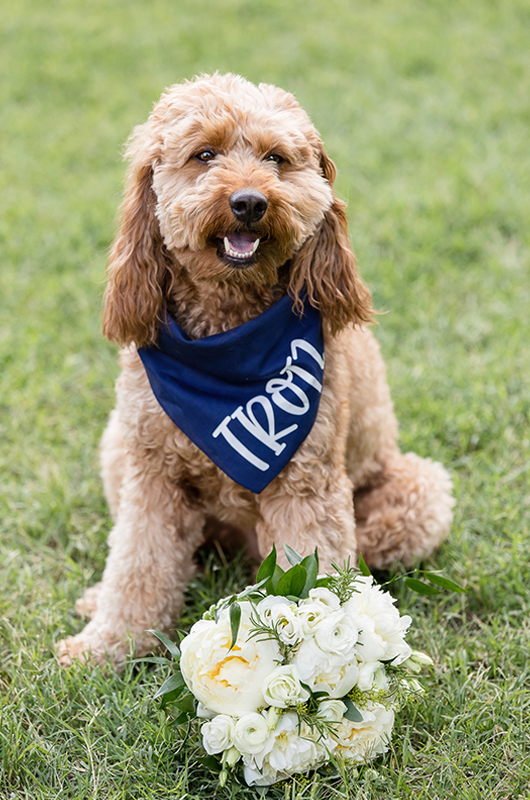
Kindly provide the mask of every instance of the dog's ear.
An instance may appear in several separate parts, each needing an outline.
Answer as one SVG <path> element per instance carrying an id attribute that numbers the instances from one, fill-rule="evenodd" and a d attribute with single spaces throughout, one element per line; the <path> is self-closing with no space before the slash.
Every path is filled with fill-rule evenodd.
<path id="1" fill-rule="evenodd" d="M 153 344 L 156 340 L 164 302 L 171 287 L 174 274 L 174 265 L 163 241 L 155 214 L 156 198 L 152 185 L 153 158 L 141 157 L 141 147 L 128 150 L 133 156 L 125 198 L 121 210 L 121 226 L 113 246 L 108 263 L 108 283 L 105 295 L 105 305 L 103 321 L 103 332 L 110 340 L 125 345 L 133 342 L 138 346 Z"/>
<path id="2" fill-rule="evenodd" d="M 349 323 L 358 324 L 371 321 L 373 313 L 369 291 L 362 281 L 357 271 L 355 257 L 352 251 L 348 235 L 345 204 L 334 196 L 332 204 L 314 233 L 293 257 L 290 275 L 289 292 L 295 300 L 294 310 L 302 310 L 301 295 L 305 289 L 309 303 L 320 310 L 322 317 L 328 324 L 332 334 L 336 334 Z M 335 165 L 322 148 L 320 160 L 321 169 L 325 178 L 332 186 L 336 175 Z"/>

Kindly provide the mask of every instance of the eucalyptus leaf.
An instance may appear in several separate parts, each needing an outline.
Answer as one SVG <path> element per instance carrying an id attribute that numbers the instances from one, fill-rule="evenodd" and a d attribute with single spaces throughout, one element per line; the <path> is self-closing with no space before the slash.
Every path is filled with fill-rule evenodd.
<path id="1" fill-rule="evenodd" d="M 346 712 L 344 713 L 344 717 L 350 721 L 355 722 L 362 722 L 363 718 L 361 713 L 353 703 L 350 698 L 346 697 L 342 699 L 347 708 Z"/>
<path id="2" fill-rule="evenodd" d="M 467 593 L 467 589 L 460 586 L 451 580 L 442 576 L 437 575 L 437 574 L 426 571 L 422 573 L 424 577 L 428 579 L 432 583 L 448 590 L 460 593 Z"/>
<path id="3" fill-rule="evenodd" d="M 237 639 L 239 631 L 241 619 L 241 606 L 236 602 L 230 606 L 230 613 L 229 611 L 232 637 L 231 645 L 230 646 L 230 650 L 235 646 Z"/>
<path id="4" fill-rule="evenodd" d="M 419 594 L 428 595 L 434 595 L 440 593 L 438 589 L 423 582 L 413 578 L 405 578 L 404 581 L 407 587 Z"/>
<path id="5" fill-rule="evenodd" d="M 287 558 L 289 562 L 293 566 L 303 561 L 303 557 L 296 552 L 293 548 L 286 544 L 282 544 Z"/>
<path id="6" fill-rule="evenodd" d="M 178 647 L 175 642 L 170 639 L 164 634 L 160 632 L 155 630 L 149 629 L 148 632 L 152 634 L 160 640 L 160 641 L 177 661 L 180 659 L 180 651 Z"/>

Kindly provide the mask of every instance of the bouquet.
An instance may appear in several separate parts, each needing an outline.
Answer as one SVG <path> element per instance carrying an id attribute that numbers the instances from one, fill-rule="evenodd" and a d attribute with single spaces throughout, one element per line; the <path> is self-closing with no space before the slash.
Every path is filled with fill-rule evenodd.
<path id="1" fill-rule="evenodd" d="M 275 547 L 257 573 L 257 583 L 211 607 L 182 640 L 179 648 L 162 634 L 152 631 L 167 645 L 179 666 L 155 695 L 163 698 L 163 706 L 174 702 L 178 709 L 177 723 L 196 718 L 202 719 L 201 732 L 205 752 L 218 759 L 221 785 L 226 781 L 228 770 L 241 763 L 247 785 L 266 786 L 332 761 L 365 762 L 388 750 L 396 709 L 413 694 L 424 691 L 413 675 L 432 662 L 428 655 L 412 650 L 405 640 L 412 618 L 399 613 L 390 594 L 375 584 L 361 557 L 359 569 L 334 565 L 334 574 L 318 575 L 318 552 L 303 558 L 286 545 L 285 551 L 292 568 L 284 572 L 276 562 Z M 415 590 L 430 594 L 438 589 L 409 578 Z M 429 573 L 431 580 L 441 586 L 460 589 L 452 582 Z"/>

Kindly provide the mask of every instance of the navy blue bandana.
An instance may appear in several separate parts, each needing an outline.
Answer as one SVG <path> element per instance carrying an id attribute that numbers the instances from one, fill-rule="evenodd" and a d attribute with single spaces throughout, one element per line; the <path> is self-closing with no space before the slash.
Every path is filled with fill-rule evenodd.
<path id="1" fill-rule="evenodd" d="M 306 303 L 302 319 L 292 311 L 292 298 L 286 295 L 263 313 L 246 323 L 225 332 L 195 340 L 190 339 L 170 316 L 161 327 L 157 346 L 139 348 L 139 352 L 153 391 L 160 405 L 173 422 L 220 468 L 237 483 L 257 494 L 261 492 L 285 466 L 310 432 L 317 414 L 322 388 L 324 361 L 324 345 L 319 312 Z"/>

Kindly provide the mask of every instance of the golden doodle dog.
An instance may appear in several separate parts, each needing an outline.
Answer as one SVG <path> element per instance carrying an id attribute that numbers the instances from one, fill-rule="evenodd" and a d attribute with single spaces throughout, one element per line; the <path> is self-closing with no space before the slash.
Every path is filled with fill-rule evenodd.
<path id="1" fill-rule="evenodd" d="M 92 619 L 82 632 L 59 643 L 59 660 L 66 665 L 76 658 L 124 662 L 132 642 L 141 654 L 155 643 L 147 628 L 170 632 L 181 607 L 186 584 L 193 571 L 193 557 L 213 520 L 255 536 L 262 557 L 276 544 L 282 564 L 284 542 L 303 555 L 317 547 L 323 569 L 361 551 L 367 564 L 380 569 L 399 561 L 410 564 L 429 555 L 449 532 L 453 503 L 450 480 L 442 465 L 398 450 L 396 421 L 378 345 L 367 326 L 372 316 L 370 294 L 358 274 L 348 237 L 345 205 L 332 193 L 336 170 L 310 120 L 292 95 L 270 85 L 254 85 L 239 76 L 214 74 L 171 87 L 159 100 L 147 122 L 135 129 L 127 151 L 131 163 L 119 231 L 110 256 L 103 329 L 108 338 L 123 345 L 116 406 L 102 440 L 101 457 L 104 485 L 115 524 L 109 538 L 110 551 L 101 583 L 89 589 L 75 608 Z M 275 375 L 265 374 L 263 387 L 223 413 L 215 405 L 225 390 L 211 391 L 215 431 L 200 403 L 201 387 L 180 406 L 163 387 L 155 394 L 156 377 L 144 358 L 159 358 L 163 331 L 193 353 L 183 367 L 177 363 L 173 386 L 180 392 L 179 375 L 200 371 L 204 360 L 222 383 L 226 351 L 237 374 L 270 353 L 284 364 Z M 233 454 L 222 463 L 208 448 L 220 444 Z M 310 343 L 296 326 L 309 319 L 315 339 Z M 278 474 L 259 477 L 271 463 Z M 300 442 L 292 432 L 306 424 Z M 257 328 L 258 340 L 244 338 Z M 292 451 L 283 465 L 287 443 Z M 244 470 L 258 475 L 247 481 Z"/>

